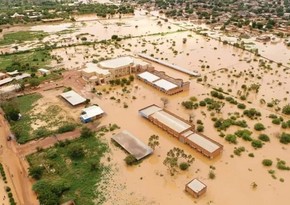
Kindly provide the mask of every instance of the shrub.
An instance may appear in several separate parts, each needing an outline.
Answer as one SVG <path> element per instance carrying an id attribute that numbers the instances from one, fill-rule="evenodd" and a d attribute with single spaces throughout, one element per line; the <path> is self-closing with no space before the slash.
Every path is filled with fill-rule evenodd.
<path id="1" fill-rule="evenodd" d="M 290 143 L 290 134 L 286 133 L 282 133 L 282 135 L 280 137 L 280 142 L 284 144 L 286 144 Z"/>
<path id="2" fill-rule="evenodd" d="M 254 148 L 262 148 L 263 144 L 262 141 L 258 140 L 253 140 L 251 144 Z"/>
<path id="3" fill-rule="evenodd" d="M 252 141 L 252 140 L 251 136 L 252 132 L 246 129 L 242 130 L 239 130 L 235 132 L 235 136 L 236 134 L 237 136 L 242 138 L 243 140 L 248 141 Z"/>
<path id="4" fill-rule="evenodd" d="M 288 115 L 290 115 L 290 104 L 286 105 L 282 108 L 282 113 Z"/>
<path id="5" fill-rule="evenodd" d="M 237 144 L 237 137 L 235 135 L 229 134 L 227 136 L 226 134 L 225 140 L 229 142 L 229 143 L 236 144 Z"/>
<path id="6" fill-rule="evenodd" d="M 243 114 L 251 119 L 254 119 L 261 116 L 261 113 L 255 109 L 253 108 L 252 108 L 248 110 L 244 110 Z"/>
<path id="7" fill-rule="evenodd" d="M 59 133 L 63 133 L 68 132 L 75 130 L 76 126 L 75 124 L 64 124 L 66 125 L 62 125 L 62 126 L 58 128 L 57 132 Z"/>
<path id="8" fill-rule="evenodd" d="M 131 166 L 135 164 L 136 164 L 137 160 L 133 155 L 129 155 L 123 160 L 125 161 L 127 165 Z"/>
<path id="9" fill-rule="evenodd" d="M 12 191 L 11 190 L 11 188 L 7 186 L 6 188 L 5 186 L 5 191 L 8 192 Z"/>
<path id="10" fill-rule="evenodd" d="M 290 170 L 290 167 L 286 165 L 286 162 L 282 160 L 278 160 L 277 163 L 276 167 L 281 170 Z"/>
<path id="11" fill-rule="evenodd" d="M 182 170 L 187 170 L 189 167 L 190 166 L 189 163 L 183 162 L 181 164 L 180 162 L 179 168 Z"/>
<path id="12" fill-rule="evenodd" d="M 209 179 L 215 179 L 216 177 L 215 173 L 211 170 L 208 175 Z"/>
<path id="13" fill-rule="evenodd" d="M 250 157 L 254 157 L 254 154 L 253 153 L 249 153 L 248 156 Z"/>
<path id="14" fill-rule="evenodd" d="M 82 146 L 77 144 L 73 144 L 69 147 L 68 151 L 68 155 L 69 155 L 71 159 L 79 159 L 84 157 L 85 153 L 82 147 L 80 147 Z"/>
<path id="15" fill-rule="evenodd" d="M 182 106 L 183 106 L 187 109 L 191 109 L 189 110 L 193 109 L 194 105 L 195 104 L 191 101 L 185 101 L 183 103 L 182 101 Z"/>
<path id="16" fill-rule="evenodd" d="M 286 129 L 288 126 L 286 122 L 282 122 L 281 127 L 284 129 Z"/>
<path id="17" fill-rule="evenodd" d="M 281 122 L 279 118 L 276 118 L 272 120 L 272 123 L 278 125 L 280 125 Z"/>
<path id="18" fill-rule="evenodd" d="M 203 132 L 204 130 L 204 126 L 202 125 L 198 125 L 197 128 L 198 133 L 199 132 Z"/>
<path id="19" fill-rule="evenodd" d="M 237 147 L 239 148 L 235 148 L 234 153 L 235 155 L 240 156 L 243 151 L 244 153 L 245 149 L 244 147 Z"/>
<path id="20" fill-rule="evenodd" d="M 83 138 L 87 138 L 94 137 L 95 136 L 95 132 L 90 129 L 87 127 L 83 127 L 81 131 L 81 133 L 80 137 Z"/>
<path id="21" fill-rule="evenodd" d="M 265 130 L 265 128 L 263 124 L 261 123 L 257 123 L 254 125 L 254 129 L 258 131 Z"/>
<path id="22" fill-rule="evenodd" d="M 204 101 L 200 101 L 199 104 L 199 106 L 203 106 L 202 107 L 206 106 L 206 102 Z"/>
<path id="23" fill-rule="evenodd" d="M 35 166 L 37 167 L 29 167 L 29 176 L 30 176 L 35 179 L 38 180 L 42 177 L 44 169 L 44 168 L 40 166 Z"/>
<path id="24" fill-rule="evenodd" d="M 260 140 L 266 142 L 270 141 L 270 139 L 268 135 L 264 134 L 260 134 L 258 138 Z"/>
<path id="25" fill-rule="evenodd" d="M 268 159 L 264 159 L 262 162 L 263 165 L 266 166 L 271 166 L 273 162 L 271 161 L 273 160 Z"/>
<path id="26" fill-rule="evenodd" d="M 236 106 L 240 109 L 245 109 L 246 107 L 246 105 L 241 103 Z"/>

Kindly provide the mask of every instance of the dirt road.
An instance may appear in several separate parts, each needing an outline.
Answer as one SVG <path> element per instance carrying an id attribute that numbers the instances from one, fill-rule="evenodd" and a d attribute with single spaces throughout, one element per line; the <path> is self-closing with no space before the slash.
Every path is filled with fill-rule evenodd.
<path id="1" fill-rule="evenodd" d="M 1 157 L 0 160 L 3 165 L 7 178 L 8 184 L 11 188 L 16 202 L 21 205 L 39 205 L 37 198 L 35 194 L 32 190 L 32 182 L 29 178 L 27 172 L 23 166 L 24 159 L 19 158 L 17 154 L 17 150 L 11 141 L 7 141 L 6 139 L 10 131 L 8 123 L 4 118 L 2 114 L 0 114 L 0 143 L 2 147 L 2 150 L 0 154 Z"/>

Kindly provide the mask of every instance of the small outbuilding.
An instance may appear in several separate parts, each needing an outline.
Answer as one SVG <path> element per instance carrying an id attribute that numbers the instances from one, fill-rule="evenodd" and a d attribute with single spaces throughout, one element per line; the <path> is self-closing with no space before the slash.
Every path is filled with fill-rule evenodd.
<path id="1" fill-rule="evenodd" d="M 61 98 L 62 97 L 73 106 L 75 106 L 83 103 L 87 100 L 85 98 L 81 96 L 77 93 L 75 91 L 71 90 L 72 91 L 65 92 L 61 94 Z"/>
<path id="2" fill-rule="evenodd" d="M 41 68 L 37 70 L 39 71 L 38 72 L 42 75 L 47 75 L 51 73 L 50 70 L 44 69 L 45 68 Z"/>
<path id="3" fill-rule="evenodd" d="M 101 117 L 104 113 L 104 111 L 98 106 L 94 105 L 83 109 L 80 118 L 83 123 L 87 123 L 97 118 Z"/>
<path id="4" fill-rule="evenodd" d="M 196 178 L 194 179 L 187 184 L 186 183 L 185 191 L 186 191 L 190 194 L 194 196 L 196 198 L 197 198 L 205 193 L 207 189 L 207 186 L 203 183 L 197 179 Z"/>

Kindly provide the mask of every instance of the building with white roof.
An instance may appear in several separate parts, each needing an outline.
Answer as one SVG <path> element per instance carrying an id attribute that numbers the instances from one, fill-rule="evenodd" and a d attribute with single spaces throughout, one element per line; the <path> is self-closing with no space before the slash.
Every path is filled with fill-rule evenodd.
<path id="1" fill-rule="evenodd" d="M 212 159 L 221 153 L 223 149 L 223 146 L 217 142 L 201 134 L 196 132 L 194 125 L 172 113 L 167 110 L 163 109 L 158 106 L 154 104 L 139 110 L 139 114 L 147 119 L 178 139 L 180 141 L 190 146 L 200 152 L 204 155 Z"/>
<path id="2" fill-rule="evenodd" d="M 92 121 L 93 119 L 101 117 L 104 113 L 104 111 L 98 106 L 94 105 L 83 109 L 82 112 L 81 116 L 80 117 L 81 121 L 85 123 Z"/>
<path id="3" fill-rule="evenodd" d="M 149 68 L 152 68 L 150 64 L 139 59 L 134 58 L 129 56 L 123 56 L 125 57 L 121 57 L 100 62 L 97 64 L 91 63 L 87 63 L 85 68 L 81 70 L 83 78 L 88 81 L 93 82 L 98 85 L 99 84 L 107 83 L 111 80 L 134 73 L 146 70 Z"/>
<path id="4" fill-rule="evenodd" d="M 185 82 L 181 79 L 176 79 L 169 76 L 164 73 L 166 72 L 154 70 L 152 71 L 147 71 L 140 73 L 136 75 L 138 79 L 152 86 L 160 91 L 165 93 L 169 95 L 171 95 L 187 90 L 189 90 L 190 82 Z"/>
<path id="5" fill-rule="evenodd" d="M 39 71 L 38 72 L 42 75 L 47 75 L 51 73 L 50 70 L 44 69 L 45 68 L 41 68 L 37 70 Z"/>
<path id="6" fill-rule="evenodd" d="M 87 99 L 81 96 L 77 93 L 75 91 L 71 90 L 72 91 L 65 92 L 61 94 L 61 98 L 62 97 L 73 106 L 74 106 L 84 103 L 86 100 Z"/>
<path id="7" fill-rule="evenodd" d="M 207 186 L 199 180 L 198 179 L 194 179 L 187 184 L 186 185 L 185 190 L 196 198 L 200 197 L 200 196 L 206 192 L 207 188 Z"/>

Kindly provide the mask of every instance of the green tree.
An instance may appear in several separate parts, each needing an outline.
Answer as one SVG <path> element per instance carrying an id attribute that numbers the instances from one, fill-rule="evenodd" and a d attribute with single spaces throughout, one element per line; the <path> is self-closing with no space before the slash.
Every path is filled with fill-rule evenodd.
<path id="1" fill-rule="evenodd" d="M 261 123 L 257 123 L 254 125 L 254 129 L 258 131 L 265 130 L 265 126 Z"/>
<path id="2" fill-rule="evenodd" d="M 37 167 L 29 167 L 29 176 L 30 176 L 35 179 L 38 180 L 42 177 L 44 169 L 44 168 L 40 166 L 35 166 Z"/>
<path id="3" fill-rule="evenodd" d="M 157 145 L 158 147 L 160 143 L 159 142 L 159 136 L 157 135 L 151 135 L 148 142 L 148 146 L 152 148 L 154 151 Z"/>
<path id="4" fill-rule="evenodd" d="M 290 115 L 290 104 L 286 105 L 282 108 L 282 113 L 288 115 Z"/>

